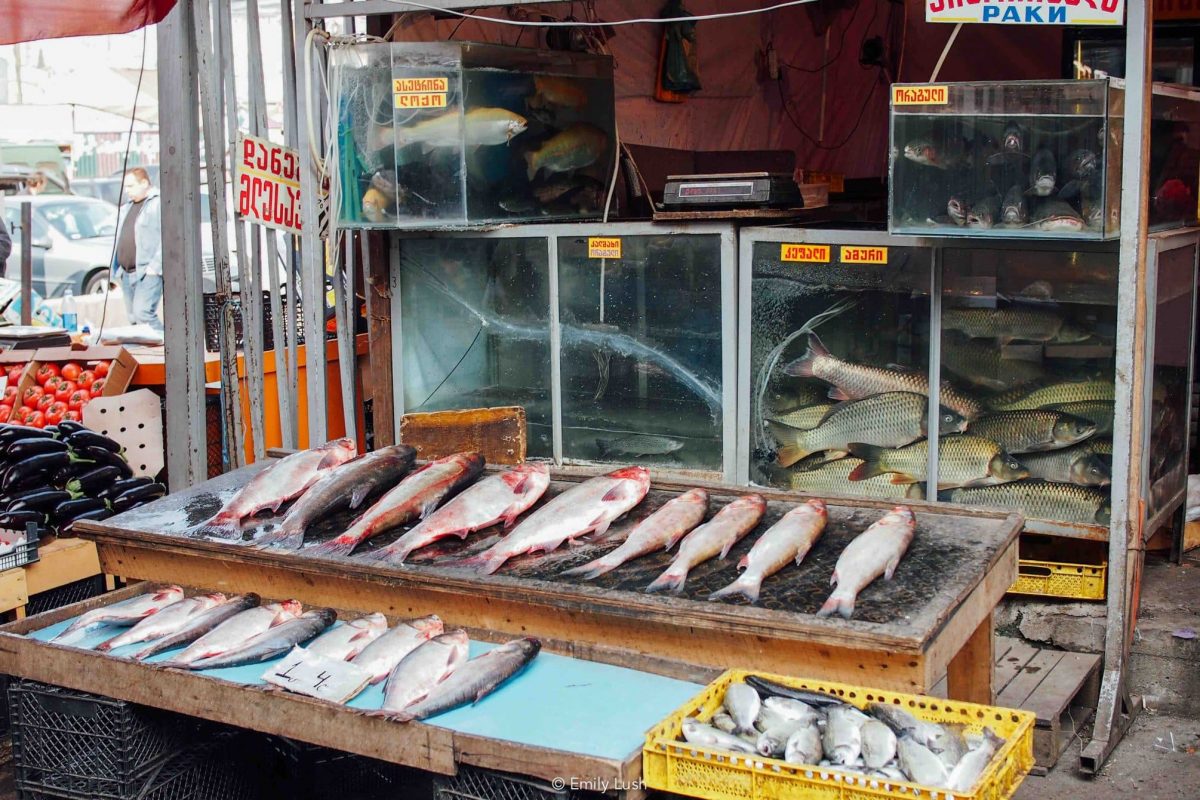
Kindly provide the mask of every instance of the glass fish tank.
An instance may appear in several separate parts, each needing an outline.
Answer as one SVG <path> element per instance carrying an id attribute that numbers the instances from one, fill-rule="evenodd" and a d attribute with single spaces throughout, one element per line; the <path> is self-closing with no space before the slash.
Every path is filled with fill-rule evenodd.
<path id="1" fill-rule="evenodd" d="M 336 135 L 329 155 L 332 199 L 340 226 L 359 228 L 456 228 L 518 222 L 589 219 L 601 215 L 614 168 L 616 143 L 612 59 L 606 56 L 462 42 L 432 43 L 366 43 L 332 50 L 329 91 L 336 114 Z"/>
<path id="2" fill-rule="evenodd" d="M 1115 80 L 1054 80 L 992 83 L 956 83 L 894 86 L 891 104 L 889 230 L 897 234 L 1040 239 L 1111 239 L 1119 236 L 1120 185 L 1124 104 L 1123 83 Z M 1180 195 L 1172 184 L 1171 201 Z"/>
<path id="3" fill-rule="evenodd" d="M 1155 84 L 1151 101 L 1148 222 L 1151 229 L 1157 231 L 1197 224 L 1200 205 L 1200 192 L 1197 183 L 1200 178 L 1200 92 L 1194 88 Z"/>

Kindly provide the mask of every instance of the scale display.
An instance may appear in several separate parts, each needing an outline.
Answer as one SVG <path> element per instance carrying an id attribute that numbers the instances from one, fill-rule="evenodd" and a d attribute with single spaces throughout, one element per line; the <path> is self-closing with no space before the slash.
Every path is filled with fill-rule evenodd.
<path id="1" fill-rule="evenodd" d="M 677 208 L 703 208 L 802 207 L 803 202 L 798 188 L 790 175 L 762 172 L 712 175 L 684 175 L 668 176 L 664 189 L 663 206 Z"/>

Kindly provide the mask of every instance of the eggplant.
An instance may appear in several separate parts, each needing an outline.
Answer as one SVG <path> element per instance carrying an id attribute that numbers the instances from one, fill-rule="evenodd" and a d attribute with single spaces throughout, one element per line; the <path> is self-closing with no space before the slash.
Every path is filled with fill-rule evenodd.
<path id="1" fill-rule="evenodd" d="M 0 529 L 19 531 L 24 531 L 27 524 L 33 523 L 41 527 L 45 522 L 45 514 L 39 511 L 27 510 L 22 511 L 10 511 L 0 514 Z"/>
<path id="2" fill-rule="evenodd" d="M 22 477 L 14 475 L 11 482 L 7 472 L 3 480 L 5 493 L 10 495 L 21 494 L 34 490 L 43 490 L 51 486 L 50 473 L 43 471 L 35 471 L 27 474 Z"/>
<path id="3" fill-rule="evenodd" d="M 94 496 L 105 487 L 122 478 L 121 472 L 116 466 L 107 465 L 96 467 L 68 481 L 65 485 L 67 491 L 77 495 L 82 494 Z"/>
<path id="4" fill-rule="evenodd" d="M 11 464 L 6 471 L 0 486 L 4 491 L 18 488 L 18 484 L 27 485 L 23 483 L 27 477 L 36 473 L 46 473 L 78 463 L 84 463 L 87 459 L 82 459 L 69 450 L 65 451 L 42 453 L 33 455 Z"/>
<path id="5" fill-rule="evenodd" d="M 121 453 L 123 448 L 120 444 L 105 436 L 90 430 L 82 430 L 70 434 L 65 438 L 71 447 L 78 451 L 91 446 L 99 447 L 117 453 Z"/>
<path id="6" fill-rule="evenodd" d="M 108 510 L 108 506 L 105 501 L 87 497 L 83 497 L 64 501 L 54 507 L 51 513 L 51 519 L 60 526 L 72 520 L 81 514 L 100 509 Z"/>
<path id="7" fill-rule="evenodd" d="M 91 521 L 97 521 L 105 519 L 112 516 L 113 512 L 107 508 L 104 508 L 82 513 L 68 521 L 60 524 L 59 531 L 60 535 L 69 535 L 72 533 L 75 523 L 86 520 Z"/>
<path id="8" fill-rule="evenodd" d="M 90 430 L 80 423 L 70 420 L 63 420 L 56 425 L 60 433 L 64 435 L 70 435 L 77 432 Z"/>
<path id="9" fill-rule="evenodd" d="M 120 478 L 132 478 L 132 471 L 125 459 L 120 455 L 107 449 L 92 445 L 84 448 L 80 454 L 82 458 L 94 460 L 97 466 L 116 466 L 120 472 Z"/>
<path id="10" fill-rule="evenodd" d="M 29 511 L 47 512 L 62 502 L 76 498 L 71 492 L 52 489 L 38 489 L 11 500 L 5 509 L 6 512 Z"/>
<path id="11" fill-rule="evenodd" d="M 153 484 L 155 480 L 148 476 L 137 476 L 139 477 L 126 478 L 118 480 L 93 495 L 98 498 L 107 500 L 115 497 L 133 488 Z"/>
<path id="12" fill-rule="evenodd" d="M 8 445 L 4 452 L 5 459 L 10 463 L 15 463 L 27 457 L 44 453 L 64 452 L 71 448 L 64 440 L 41 438 L 19 439 Z"/>
<path id="13" fill-rule="evenodd" d="M 114 513 L 121 513 L 162 496 L 166 494 L 166 487 L 158 483 L 154 483 L 130 489 L 123 493 L 111 499 L 110 503 Z"/>
<path id="14" fill-rule="evenodd" d="M 52 434 L 47 432 L 43 429 L 32 428 L 27 426 L 19 426 L 13 425 L 0 430 L 0 447 L 5 447 L 9 444 L 19 439 L 38 438 L 42 438 L 49 439 L 54 438 Z"/>

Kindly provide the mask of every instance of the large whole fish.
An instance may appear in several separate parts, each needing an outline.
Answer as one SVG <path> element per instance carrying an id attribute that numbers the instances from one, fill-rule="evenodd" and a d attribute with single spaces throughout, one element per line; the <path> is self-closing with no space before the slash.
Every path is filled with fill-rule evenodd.
<path id="1" fill-rule="evenodd" d="M 793 733 L 786 742 L 784 754 L 784 760 L 793 764 L 799 764 L 818 765 L 824 758 L 824 750 L 821 732 L 815 719 Z"/>
<path id="2" fill-rule="evenodd" d="M 734 733 L 739 734 L 753 733 L 755 729 L 755 723 L 762 707 L 760 696 L 755 689 L 743 682 L 735 681 L 727 688 L 723 700 L 723 706 L 735 722 Z"/>
<path id="3" fill-rule="evenodd" d="M 841 705 L 830 709 L 823 735 L 823 746 L 825 755 L 832 763 L 840 765 L 852 765 L 860 758 L 862 745 L 862 727 L 870 719 L 855 707 L 850 705 Z"/>
<path id="4" fill-rule="evenodd" d="M 710 747 L 753 755 L 758 754 L 755 746 L 736 735 L 722 731 L 711 725 L 702 722 L 689 716 L 682 721 L 682 734 L 685 741 L 701 746 Z"/>
<path id="5" fill-rule="evenodd" d="M 400 660 L 424 642 L 444 632 L 444 627 L 441 619 L 434 615 L 399 623 L 372 642 L 350 661 L 371 673 L 371 683 L 378 683 L 385 679 Z"/>
<path id="6" fill-rule="evenodd" d="M 656 511 L 648 516 L 635 527 L 620 546 L 600 557 L 581 566 L 562 572 L 563 576 L 580 576 L 586 581 L 606 573 L 628 561 L 659 550 L 670 550 L 682 537 L 701 523 L 707 511 L 708 495 L 704 489 L 694 488 L 669 501 Z"/>
<path id="7" fill-rule="evenodd" d="M 1014 184 L 1005 194 L 1001 206 L 1001 220 L 1003 224 L 1011 226 L 1024 226 L 1028 220 L 1028 208 L 1024 192 L 1020 185 Z"/>
<path id="8" fill-rule="evenodd" d="M 788 427 L 800 430 L 810 430 L 818 426 L 835 406 L 833 403 L 823 402 L 794 409 L 786 413 L 771 414 L 768 418 L 772 421 Z"/>
<path id="9" fill-rule="evenodd" d="M 579 83 L 572 79 L 558 76 L 541 75 L 533 77 L 534 93 L 527 98 L 526 102 L 529 108 L 540 109 L 555 107 L 577 110 L 583 109 L 587 103 L 587 92 Z"/>
<path id="10" fill-rule="evenodd" d="M 350 661 L 386 631 L 388 627 L 386 617 L 378 611 L 371 614 L 349 621 L 332 628 L 321 635 L 306 647 L 309 652 L 337 660 Z"/>
<path id="11" fill-rule="evenodd" d="M 970 433 L 994 441 L 1009 453 L 1029 453 L 1060 449 L 1082 441 L 1095 433 L 1096 425 L 1085 419 L 1057 411 L 1037 409 L 993 413 L 984 415 L 971 423 Z"/>
<path id="12" fill-rule="evenodd" d="M 804 355 L 782 368 L 786 374 L 796 377 L 817 377 L 833 385 L 830 396 L 838 400 L 862 399 L 886 392 L 911 392 L 928 396 L 929 390 L 928 376 L 924 372 L 869 366 L 842 360 L 830 354 L 815 334 L 809 334 L 808 347 Z M 982 407 L 974 399 L 960 393 L 947 382 L 942 382 L 940 394 L 941 403 L 968 420 L 980 415 Z"/>
<path id="13" fill-rule="evenodd" d="M 966 218 L 967 227 L 990 229 L 1000 222 L 1002 198 L 997 194 L 989 194 L 974 201 Z"/>
<path id="14" fill-rule="evenodd" d="M 393 669 L 387 679 L 384 701 L 381 710 L 385 716 L 402 712 L 412 705 L 422 700 L 439 684 L 445 680 L 468 659 L 469 641 L 467 633 L 462 629 L 444 633 L 422 643 L 402 659 Z"/>
<path id="15" fill-rule="evenodd" d="M 758 525 L 766 509 L 766 501 L 759 494 L 748 494 L 727 504 L 708 522 L 696 528 L 682 540 L 676 557 L 669 567 L 646 588 L 648 592 L 666 590 L 676 593 L 683 591 L 690 569 L 718 555 L 723 559 L 736 544 Z"/>
<path id="16" fill-rule="evenodd" d="M 390 125 L 381 125 L 373 129 L 371 139 L 375 149 L 393 146 L 417 145 L 424 149 L 458 147 L 460 142 L 468 146 L 490 146 L 506 144 L 527 129 L 528 122 L 525 117 L 503 108 L 477 107 L 462 115 L 457 111 L 449 111 L 397 129 Z"/>
<path id="17" fill-rule="evenodd" d="M 861 748 L 863 760 L 866 767 L 873 769 L 880 769 L 896 756 L 897 739 L 895 733 L 884 723 L 876 719 L 868 719 L 861 727 Z"/>
<path id="18" fill-rule="evenodd" d="M 1111 401 L 1103 400 L 1085 400 L 1085 401 L 1057 403 L 1046 406 L 1047 409 L 1058 411 L 1088 420 L 1095 425 L 1094 435 L 1100 437 L 1111 436 L 1113 432 L 1115 404 Z"/>
<path id="19" fill-rule="evenodd" d="M 591 533 L 602 535 L 613 521 L 640 503 L 650 487 L 649 471 L 641 467 L 626 467 L 588 480 L 557 495 L 515 527 L 508 535 L 480 554 L 459 562 L 459 566 L 476 567 L 485 574 L 495 573 L 508 559 L 524 553 L 553 551 L 564 542 Z"/>
<path id="20" fill-rule="evenodd" d="M 1006 391 L 1015 387 L 1043 380 L 1047 373 L 1039 362 L 1004 357 L 1003 349 L 984 339 L 974 339 L 960 332 L 947 329 L 943 334 L 942 345 L 942 367 L 964 382 L 993 391 Z"/>
<path id="21" fill-rule="evenodd" d="M 792 509 L 758 538 L 750 550 L 739 562 L 738 567 L 743 572 L 734 582 L 710 595 L 709 601 L 740 594 L 753 603 L 758 602 L 762 581 L 782 569 L 789 563 L 800 564 L 825 529 L 827 520 L 826 504 L 821 499 L 813 499 Z"/>
<path id="22" fill-rule="evenodd" d="M 1044 147 L 1036 151 L 1032 157 L 1030 179 L 1031 183 L 1028 193 L 1041 197 L 1047 197 L 1053 193 L 1057 182 L 1057 165 L 1056 160 L 1052 152 Z"/>
<path id="23" fill-rule="evenodd" d="M 1028 477 L 1028 472 L 1020 462 L 991 440 L 968 434 L 955 434 L 939 439 L 939 472 L 936 483 L 940 490 L 964 486 L 978 486 L 1013 481 Z M 850 449 L 855 456 L 863 459 L 863 463 L 849 474 L 850 481 L 860 481 L 887 473 L 894 473 L 893 482 L 900 484 L 914 483 L 925 480 L 928 466 L 928 440 L 922 440 L 906 447 L 891 450 L 867 445 L 851 444 Z"/>
<path id="24" fill-rule="evenodd" d="M 836 588 L 817 613 L 822 617 L 837 613 L 848 620 L 853 613 L 858 594 L 881 575 L 889 581 L 913 539 L 916 520 L 911 510 L 904 506 L 897 506 L 849 543 L 838 558 L 831 579 Z"/>
<path id="25" fill-rule="evenodd" d="M 665 436 L 641 434 L 635 434 L 612 439 L 598 438 L 595 441 L 600 458 L 608 458 L 658 456 L 664 456 L 678 451 L 684 447 L 684 442 Z"/>
<path id="26" fill-rule="evenodd" d="M 122 627 L 129 627 L 179 601 L 183 598 L 184 593 L 181 587 L 172 585 L 160 588 L 104 607 L 93 609 L 82 614 L 64 630 L 50 641 L 55 642 L 68 638 L 75 638 L 83 632 L 104 624 Z"/>
<path id="27" fill-rule="evenodd" d="M 240 646 L 246 641 L 273 626 L 295 618 L 302 612 L 301 604 L 295 600 L 287 600 L 282 602 L 253 607 L 230 617 L 196 640 L 168 662 L 163 662 L 164 666 L 186 667 L 194 662 L 228 652 Z"/>
<path id="28" fill-rule="evenodd" d="M 1034 388 L 1020 388 L 988 400 L 990 410 L 1001 411 L 1054 407 L 1058 410 L 1065 410 L 1060 404 L 1088 401 L 1104 401 L 1113 402 L 1115 398 L 1115 385 L 1113 380 L 1092 379 L 1088 380 L 1065 381 Z M 1088 417 L 1073 410 L 1066 410 L 1078 416 Z"/>
<path id="29" fill-rule="evenodd" d="M 481 700 L 522 669 L 535 658 L 541 647 L 540 642 L 533 638 L 523 638 L 508 642 L 462 664 L 442 682 L 433 687 L 426 697 L 393 716 L 398 721 L 422 720 L 467 703 Z"/>
<path id="30" fill-rule="evenodd" d="M 950 308 L 943 310 L 942 329 L 958 331 L 972 338 L 997 339 L 1002 345 L 1014 341 L 1035 341 L 1065 344 L 1082 342 L 1091 337 L 1089 333 L 1064 320 L 1062 316 L 1053 310 L 1032 306 L 1013 305 L 999 308 Z"/>
<path id="31" fill-rule="evenodd" d="M 502 521 L 506 528 L 539 500 L 549 486 L 550 478 L 546 464 L 530 462 L 476 482 L 387 547 L 371 554 L 370 559 L 397 564 L 402 563 L 411 552 L 446 537 L 455 536 L 466 538 L 470 533 L 490 527 Z"/>
<path id="32" fill-rule="evenodd" d="M 549 173 L 564 173 L 590 166 L 603 156 L 608 146 L 608 135 L 599 128 L 583 122 L 575 122 L 543 143 L 535 150 L 530 151 L 525 154 L 527 177 L 531 182 L 540 170 Z"/>
<path id="33" fill-rule="evenodd" d="M 335 467 L 353 458 L 356 453 L 356 443 L 348 437 L 328 442 L 318 447 L 292 454 L 273 463 L 255 475 L 225 505 L 219 512 L 195 530 L 193 535 L 235 538 L 240 534 L 242 520 L 266 509 L 277 511 L 282 504 L 302 494 L 321 477 L 322 471 Z"/>
<path id="34" fill-rule="evenodd" d="M 416 518 L 425 518 L 444 500 L 475 480 L 484 467 L 483 456 L 475 452 L 454 454 L 431 462 L 405 477 L 397 486 L 386 493 L 372 506 L 354 521 L 346 532 L 323 543 L 309 548 L 306 552 L 316 555 L 331 556 L 347 555 L 364 541 Z"/>
<path id="35" fill-rule="evenodd" d="M 967 161 L 966 151 L 961 142 L 948 141 L 943 147 L 936 146 L 931 139 L 924 138 L 915 138 L 904 145 L 903 154 L 905 158 L 919 164 L 945 170 L 959 165 Z"/>
<path id="36" fill-rule="evenodd" d="M 819 425 L 808 431 L 794 429 L 774 422 L 768 422 L 771 433 L 781 443 L 776 457 L 781 466 L 790 466 L 813 453 L 823 451 L 845 454 L 851 441 L 885 447 L 901 447 L 927 435 L 928 398 L 924 395 L 910 392 L 887 392 L 860 400 L 843 402 L 833 408 Z M 946 407 L 939 416 L 939 429 L 944 435 L 966 429 L 966 420 Z"/>
<path id="37" fill-rule="evenodd" d="M 200 670 L 231 667 L 262 662 L 288 653 L 292 648 L 313 638 L 329 627 L 336 619 L 336 611 L 327 607 L 305 612 L 299 616 L 276 625 L 244 641 L 241 645 L 222 654 L 200 659 L 188 665 L 189 669 Z"/>
<path id="38" fill-rule="evenodd" d="M 955 489 L 946 494 L 945 499 L 960 504 L 1018 509 L 1029 518 L 1106 525 L 1110 523 L 1110 502 L 1108 492 L 1073 484 L 1048 482 L 1043 480 L 1023 480 L 1016 482 L 984 487 Z"/>
<path id="39" fill-rule="evenodd" d="M 1064 449 L 1041 453 L 1031 453 L 1020 456 L 1020 461 L 1029 471 L 1030 477 L 1049 481 L 1089 486 L 1103 487 L 1111 484 L 1111 473 L 1107 465 L 1085 445 L 1078 445 Z"/>
<path id="40" fill-rule="evenodd" d="M 1038 205 L 1033 214 L 1031 225 L 1038 230 L 1054 232 L 1080 232 L 1086 225 L 1083 216 L 1069 204 L 1060 200 L 1048 200 Z"/>
<path id="41" fill-rule="evenodd" d="M 181 645 L 188 645 L 208 633 L 227 620 L 260 604 L 261 598 L 256 594 L 251 593 L 231 598 L 207 610 L 191 616 L 183 626 L 174 633 L 156 640 L 146 647 L 133 654 L 132 659 L 143 660 L 153 655 Z"/>
<path id="42" fill-rule="evenodd" d="M 849 475 L 865 462 L 855 456 L 829 462 L 807 471 L 789 473 L 785 480 L 792 490 L 826 495 L 831 494 L 844 494 L 885 499 L 924 499 L 924 492 L 922 483 L 898 484 L 893 482 L 890 475 L 882 475 L 858 481 L 850 481 Z"/>
<path id="43" fill-rule="evenodd" d="M 944 787 L 948 778 L 947 772 L 941 760 L 924 745 L 907 733 L 898 736 L 897 751 L 900 767 L 910 780 L 924 786 L 937 787 Z"/>
<path id="44" fill-rule="evenodd" d="M 956 792 L 967 792 L 973 787 L 985 770 L 996 752 L 1003 745 L 1004 740 L 999 737 L 989 728 L 985 727 L 983 731 L 984 737 L 983 742 L 976 748 L 964 755 L 950 771 L 944 786 L 948 790 Z"/>
<path id="45" fill-rule="evenodd" d="M 955 193 L 949 197 L 946 208 L 949 219 L 957 226 L 962 227 L 966 225 L 970 214 L 971 206 L 970 201 L 966 195 L 961 193 Z"/>
<path id="46" fill-rule="evenodd" d="M 143 619 L 130 629 L 96 646 L 97 651 L 107 651 L 127 645 L 155 639 L 178 632 L 194 616 L 225 602 L 227 597 L 221 593 L 210 593 L 180 600 L 164 608 L 157 613 Z"/>
<path id="47" fill-rule="evenodd" d="M 347 462 L 327 471 L 289 510 L 278 528 L 257 540 L 256 544 L 295 549 L 301 547 L 307 527 L 331 511 L 343 507 L 355 510 L 375 491 L 391 485 L 411 469 L 415 459 L 415 450 L 409 446 L 401 444 L 382 448 Z"/>

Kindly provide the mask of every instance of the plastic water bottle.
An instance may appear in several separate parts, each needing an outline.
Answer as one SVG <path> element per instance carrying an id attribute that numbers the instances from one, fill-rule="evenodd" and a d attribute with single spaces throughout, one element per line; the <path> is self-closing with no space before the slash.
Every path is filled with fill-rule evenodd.
<path id="1" fill-rule="evenodd" d="M 71 289 L 67 289 L 61 307 L 61 315 L 64 328 L 69 332 L 75 332 L 78 327 L 78 313 L 75 298 Z"/>

